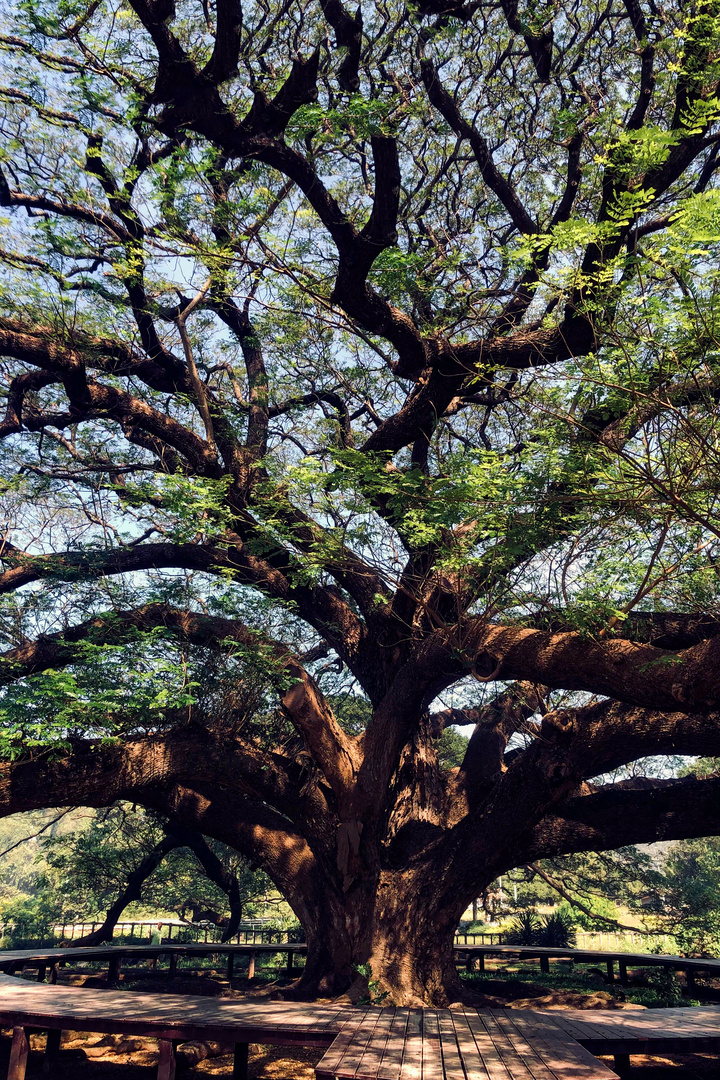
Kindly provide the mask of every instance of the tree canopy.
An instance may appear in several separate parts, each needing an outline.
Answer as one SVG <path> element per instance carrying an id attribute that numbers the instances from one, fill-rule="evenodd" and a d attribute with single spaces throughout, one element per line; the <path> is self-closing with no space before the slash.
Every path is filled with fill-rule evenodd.
<path id="1" fill-rule="evenodd" d="M 651 754 L 720 754 L 718 318 L 720 6 L 715 0 L 658 6 L 654 0 L 548 3 L 442 0 L 296 3 L 291 0 L 25 0 L 2 11 L 0 330 L 4 527 L 1 575 L 3 811 L 132 800 L 233 847 L 269 873 L 305 926 L 310 952 L 298 993 L 341 991 L 366 963 L 394 1001 L 445 1003 L 458 993 L 451 934 L 468 901 L 507 869 L 559 854 L 720 832 L 717 776 L 613 778 L 613 770 Z M 436 749 L 444 726 L 476 725 L 459 767 L 442 767 Z"/>

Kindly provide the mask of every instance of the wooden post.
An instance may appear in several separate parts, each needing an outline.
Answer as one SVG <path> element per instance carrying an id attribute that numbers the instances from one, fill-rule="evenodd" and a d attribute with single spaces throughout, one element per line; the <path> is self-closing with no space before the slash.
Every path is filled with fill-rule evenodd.
<path id="1" fill-rule="evenodd" d="M 24 1080 L 26 1071 L 27 1062 L 29 1051 L 29 1043 L 27 1034 L 25 1028 L 16 1025 L 13 1030 L 10 1058 L 7 1076 L 7 1080 Z"/>
<path id="2" fill-rule="evenodd" d="M 288 977 L 292 977 L 294 973 L 293 970 L 293 964 L 294 954 L 290 949 L 287 954 L 287 960 L 286 973 Z"/>
<path id="3" fill-rule="evenodd" d="M 47 1033 L 46 1043 L 42 1068 L 43 1073 L 48 1073 L 52 1071 L 58 1056 L 61 1044 L 62 1032 L 60 1029 L 49 1029 Z"/>
<path id="4" fill-rule="evenodd" d="M 227 957 L 227 976 L 228 982 L 231 982 L 233 977 L 234 959 L 234 955 L 232 951 L 229 951 Z"/>
<path id="5" fill-rule="evenodd" d="M 614 983 L 614 960 L 607 960 L 606 964 L 608 981 L 610 984 Z"/>
<path id="6" fill-rule="evenodd" d="M 630 1054 L 614 1054 L 614 1071 L 621 1077 L 628 1077 L 630 1070 Z"/>
<path id="7" fill-rule="evenodd" d="M 120 955 L 111 957 L 109 965 L 108 978 L 108 983 L 114 983 L 118 982 L 121 970 L 122 956 Z"/>
<path id="8" fill-rule="evenodd" d="M 235 1043 L 233 1069 L 232 1076 L 233 1080 L 247 1080 L 248 1072 L 248 1061 L 249 1043 Z"/>
<path id="9" fill-rule="evenodd" d="M 46 965 L 41 963 L 38 967 L 38 971 L 37 980 L 39 982 L 44 982 L 46 975 Z"/>
<path id="10" fill-rule="evenodd" d="M 466 955 L 466 971 L 471 973 L 474 969 L 474 957 L 472 953 L 468 951 Z"/>
<path id="11" fill-rule="evenodd" d="M 686 981 L 687 988 L 689 992 L 694 992 L 696 988 L 695 975 L 694 970 L 690 969 L 686 969 L 685 973 Z"/>
<path id="12" fill-rule="evenodd" d="M 540 955 L 540 965 L 541 971 L 548 974 L 550 969 L 549 964 L 549 957 L 546 955 Z"/>
<path id="13" fill-rule="evenodd" d="M 57 984 L 58 974 L 59 967 L 57 961 L 51 965 L 50 983 L 53 985 Z"/>
<path id="14" fill-rule="evenodd" d="M 248 971 L 247 976 L 248 980 L 253 980 L 255 973 L 255 951 L 251 951 L 249 954 Z"/>
<path id="15" fill-rule="evenodd" d="M 628 985 L 629 982 L 627 968 L 627 962 L 623 960 L 619 960 L 619 972 L 620 980 L 622 985 Z"/>
<path id="16" fill-rule="evenodd" d="M 157 1076 L 158 1080 L 174 1080 L 175 1076 L 175 1055 L 172 1041 L 163 1039 L 158 1041 L 159 1048 L 158 1071 Z"/>
<path id="17" fill-rule="evenodd" d="M 485 953 L 481 952 L 478 956 L 478 971 L 485 971 Z"/>

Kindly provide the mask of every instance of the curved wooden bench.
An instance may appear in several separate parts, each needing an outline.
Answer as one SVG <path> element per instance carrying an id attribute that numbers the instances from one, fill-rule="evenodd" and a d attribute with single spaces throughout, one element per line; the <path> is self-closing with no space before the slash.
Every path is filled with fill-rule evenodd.
<path id="1" fill-rule="evenodd" d="M 227 979 L 233 978 L 236 957 L 247 958 L 249 979 L 254 977 L 256 955 L 282 953 L 286 955 L 286 973 L 292 977 L 294 956 L 307 954 L 306 943 L 286 943 L 245 944 L 211 943 L 160 944 L 155 946 L 111 944 L 99 947 L 72 947 L 6 951 L 0 954 L 0 972 L 11 972 L 28 967 L 37 967 L 39 981 L 44 980 L 48 968 L 75 960 L 108 960 L 110 981 L 117 981 L 124 959 L 155 959 L 165 956 L 169 958 L 169 976 L 177 974 L 177 964 L 180 957 L 218 955 L 226 956 Z M 689 988 L 693 988 L 696 974 L 707 973 L 720 977 L 720 960 L 709 958 L 687 958 L 664 954 L 629 953 L 617 951 L 513 945 L 488 945 L 460 944 L 456 942 L 454 948 L 457 959 L 464 960 L 469 971 L 476 965 L 483 971 L 485 956 L 506 956 L 540 960 L 541 970 L 548 972 L 550 959 L 565 959 L 584 964 L 605 963 L 609 982 L 614 982 L 617 963 L 621 982 L 626 985 L 628 966 L 656 966 L 683 971 Z"/>
<path id="2" fill-rule="evenodd" d="M 0 1024 L 14 1028 L 8 1080 L 24 1080 L 29 1050 L 29 1029 L 48 1031 L 46 1050 L 49 1066 L 58 1051 L 63 1029 L 146 1036 L 159 1040 L 158 1079 L 172 1080 L 175 1072 L 174 1043 L 191 1039 L 211 1039 L 235 1045 L 233 1076 L 238 1080 L 247 1078 L 248 1043 L 325 1047 L 327 1052 L 316 1068 L 318 1080 L 530 1080 L 611 1080 L 615 1074 L 595 1058 L 594 1053 L 614 1053 L 617 1071 L 624 1072 L 633 1053 L 707 1051 L 720 1051 L 720 1008 L 676 1009 L 607 1012 L 455 1009 L 451 1010 L 384 1008 L 278 1002 L 242 1002 L 182 995 L 103 991 L 30 982 L 0 974 Z M 39 966 L 72 959 L 112 960 L 118 949 L 107 948 L 20 950 L 0 954 L 0 969 L 18 970 L 22 966 Z M 118 951 L 123 955 L 153 957 L 170 951 L 200 953 L 244 950 L 248 946 L 127 946 Z M 509 950 L 538 955 L 537 948 L 491 946 L 485 951 Z M 657 956 L 655 960 L 687 965 L 685 958 Z M 567 950 L 543 950 L 553 955 L 567 956 Z"/>
<path id="3" fill-rule="evenodd" d="M 31 967 L 38 969 L 38 981 L 44 981 L 48 967 L 52 972 L 51 977 L 54 982 L 57 976 L 57 965 L 64 965 L 71 961 L 98 960 L 107 960 L 109 965 L 109 980 L 115 982 L 119 977 L 123 960 L 157 959 L 166 955 L 170 959 L 169 976 L 177 974 L 177 964 L 180 957 L 218 955 L 226 955 L 227 979 L 233 978 L 235 957 L 248 957 L 248 978 L 254 978 L 255 959 L 258 954 L 284 953 L 286 957 L 286 973 L 292 977 L 294 956 L 307 953 L 307 946 L 303 943 L 288 943 L 266 944 L 189 943 L 185 944 L 161 944 L 157 946 L 109 944 L 104 946 L 82 947 L 54 947 L 46 949 L 8 950 L 0 953 L 0 972 L 12 973 Z"/>
<path id="4" fill-rule="evenodd" d="M 593 964 L 605 962 L 609 981 L 614 982 L 614 964 L 618 964 L 621 983 L 627 984 L 627 965 L 642 966 L 655 966 L 684 971 L 689 988 L 693 988 L 695 975 L 706 972 L 720 978 L 720 960 L 709 958 L 689 958 L 663 954 L 630 953 L 604 950 L 582 950 L 568 947 L 564 948 L 512 945 L 456 945 L 454 953 L 463 955 L 469 968 L 475 960 L 479 961 L 480 970 L 484 970 L 484 960 L 486 955 L 514 956 L 539 959 L 542 971 L 548 972 L 550 958 L 571 960 L 576 963 Z"/>

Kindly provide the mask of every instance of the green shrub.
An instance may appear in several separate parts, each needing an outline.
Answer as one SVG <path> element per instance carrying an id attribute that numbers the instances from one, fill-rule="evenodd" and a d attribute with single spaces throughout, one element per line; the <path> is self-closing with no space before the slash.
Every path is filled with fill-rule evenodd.
<path id="1" fill-rule="evenodd" d="M 682 1002 L 682 992 L 675 970 L 668 968 L 654 968 L 648 977 L 648 983 L 650 987 L 656 994 L 661 1007 L 676 1007 Z"/>
<path id="2" fill-rule="evenodd" d="M 542 925 L 537 912 L 533 909 L 528 909 L 516 915 L 503 935 L 503 940 L 506 944 L 529 945 L 538 944 L 538 936 Z"/>
<path id="3" fill-rule="evenodd" d="M 573 947 L 575 943 L 575 931 L 571 921 L 563 913 L 558 911 L 543 918 L 537 934 L 536 944 L 548 947 L 562 948 Z"/>

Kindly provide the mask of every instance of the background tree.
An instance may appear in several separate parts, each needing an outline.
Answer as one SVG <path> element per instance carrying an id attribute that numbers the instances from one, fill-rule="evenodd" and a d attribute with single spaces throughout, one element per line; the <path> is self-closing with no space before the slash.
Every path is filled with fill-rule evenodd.
<path id="1" fill-rule="evenodd" d="M 59 908 L 54 917 L 63 921 L 103 915 L 102 925 L 77 944 L 99 944 L 113 937 L 114 928 L 130 904 L 142 903 L 161 912 L 170 910 L 187 919 L 203 908 L 215 910 L 224 927 L 222 941 L 231 939 L 237 932 L 245 905 L 266 894 L 270 883 L 262 872 L 253 872 L 243 859 L 219 843 L 209 844 L 200 834 L 177 823 L 163 820 L 159 815 L 120 804 L 98 815 L 86 829 L 45 839 L 41 844 L 45 867 L 35 883 L 49 907 L 50 897 L 55 897 Z"/>
<path id="2" fill-rule="evenodd" d="M 52 829 L 56 814 L 38 837 L 30 833 L 9 866 L 2 860 L 3 882 L 11 885 L 16 896 L 3 903 L 3 919 L 14 923 L 102 921 L 102 926 L 75 944 L 97 944 L 112 938 L 114 927 L 132 904 L 162 915 L 172 911 L 188 921 L 203 910 L 215 911 L 224 930 L 223 941 L 235 935 L 244 911 L 273 889 L 264 873 L 252 870 L 238 854 L 150 811 L 120 803 L 108 809 L 91 813 L 88 819 L 66 821 L 64 829 Z"/>
<path id="3" fill-rule="evenodd" d="M 303 5 L 272 0 L 27 2 L 4 16 L 0 39 L 10 77 L 2 92 L 2 419 L 5 534 L 2 550 L 3 812 L 128 799 L 230 846 L 263 868 L 290 902 L 308 934 L 308 960 L 298 993 L 338 992 L 365 962 L 394 1001 L 445 1004 L 460 992 L 452 954 L 452 933 L 465 906 L 506 870 L 560 854 L 720 831 L 717 777 L 601 779 L 648 754 L 718 755 L 718 398 L 717 287 L 720 10 L 715 0 L 662 6 L 635 0 L 562 5 L 378 0 L 351 11 L 339 0 Z M 445 725 L 476 725 L 459 768 L 442 769 L 435 744 Z M 330 704 L 338 693 L 367 702 L 365 730 L 345 730 Z"/>

